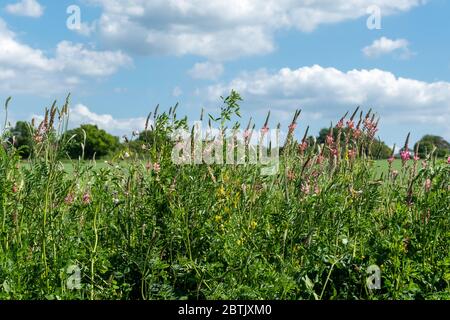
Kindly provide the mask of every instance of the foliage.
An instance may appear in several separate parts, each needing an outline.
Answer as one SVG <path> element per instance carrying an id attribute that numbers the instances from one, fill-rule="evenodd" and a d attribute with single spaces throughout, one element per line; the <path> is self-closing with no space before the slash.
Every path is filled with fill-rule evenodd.
<path id="1" fill-rule="evenodd" d="M 69 164 L 74 172 L 68 173 L 61 161 L 74 132 L 66 132 L 67 104 L 61 110 L 52 108 L 39 126 L 30 125 L 33 138 L 33 156 L 26 162 L 20 160 L 20 152 L 12 143 L 4 143 L 0 151 L 0 299 L 447 299 L 450 295 L 450 185 L 450 164 L 433 157 L 423 163 L 413 160 L 405 161 L 398 173 L 389 163 L 381 177 L 374 170 L 374 163 L 368 151 L 373 141 L 370 137 L 378 123 L 369 120 L 362 136 L 351 133 L 348 139 L 325 140 L 306 149 L 299 149 L 297 142 L 290 140 L 285 144 L 278 174 L 267 176 L 260 175 L 261 165 L 177 165 L 171 162 L 172 141 L 164 139 L 178 128 L 188 128 L 186 119 L 178 119 L 174 110 L 157 115 L 147 124 L 142 137 L 146 152 L 113 159 L 99 167 L 93 162 L 74 161 Z M 371 290 L 366 286 L 367 268 L 376 264 L 381 270 L 381 290 Z M 73 286 L 77 274 L 72 270 L 79 270 L 80 286 Z M 90 127 L 83 127 L 87 133 L 101 131 Z M 6 129 L 1 136 L 10 137 L 11 131 Z"/>
<path id="2" fill-rule="evenodd" d="M 415 144 L 414 149 L 415 151 L 418 147 L 418 153 L 421 158 L 423 158 L 435 148 L 436 148 L 435 153 L 438 157 L 444 157 L 450 154 L 450 143 L 443 138 L 439 136 L 431 135 L 425 135 Z"/>
<path id="3" fill-rule="evenodd" d="M 97 125 L 85 124 L 78 128 L 67 131 L 65 138 L 72 138 L 71 143 L 67 145 L 67 153 L 71 159 L 77 159 L 83 156 L 87 159 L 99 158 L 117 151 L 120 147 L 119 138 L 111 135 L 104 130 L 98 128 Z"/>
<path id="4" fill-rule="evenodd" d="M 31 155 L 33 146 L 33 141 L 30 128 L 28 123 L 23 121 L 18 121 L 15 126 L 11 131 L 12 139 L 11 137 L 11 142 L 15 144 L 16 147 L 19 151 L 21 158 L 27 158 Z"/>

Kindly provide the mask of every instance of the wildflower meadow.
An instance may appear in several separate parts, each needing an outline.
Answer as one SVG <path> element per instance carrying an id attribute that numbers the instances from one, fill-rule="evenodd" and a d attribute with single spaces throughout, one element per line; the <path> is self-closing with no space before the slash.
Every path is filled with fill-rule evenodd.
<path id="1" fill-rule="evenodd" d="M 47 109 L 43 118 L 26 124 L 33 142 L 25 159 L 7 120 L 1 133 L 0 166 L 0 299 L 129 299 L 133 300 L 162 299 L 376 299 L 450 299 L 450 157 L 437 156 L 432 148 L 422 157 L 410 149 L 409 135 L 399 143 L 402 148 L 398 160 L 394 153 L 386 160 L 376 160 L 373 147 L 380 120 L 373 110 L 353 109 L 332 124 L 323 143 L 308 137 L 308 124 L 303 122 L 301 110 L 295 112 L 290 123 L 271 125 L 269 114 L 265 123 L 240 123 L 240 96 L 234 92 L 225 100 L 219 115 L 199 115 L 202 126 L 217 128 L 216 132 L 223 133 L 227 129 L 243 130 L 244 162 L 173 163 L 174 150 L 181 140 L 172 138 L 178 130 L 193 131 L 191 119 L 179 118 L 176 106 L 164 111 L 158 108 L 150 113 L 142 131 L 130 135 L 115 153 L 101 158 L 87 158 L 87 130 L 70 135 L 70 100 Z M 263 136 L 273 129 L 286 130 L 277 150 L 271 145 L 255 145 L 250 138 L 254 132 Z M 214 157 L 238 157 L 232 137 L 215 149 Z M 250 148 L 257 151 L 257 155 L 279 153 L 276 163 L 247 162 Z M 194 135 L 183 139 L 189 160 L 194 157 Z M 215 137 L 200 139 L 200 152 L 204 152 Z M 68 150 L 80 150 L 82 155 L 69 161 Z M 13 101 L 7 100 L 4 112 L 13 107 Z M 263 170 L 273 165 L 274 170 L 265 175 Z M 381 161 L 385 164 L 380 170 L 375 168 Z"/>

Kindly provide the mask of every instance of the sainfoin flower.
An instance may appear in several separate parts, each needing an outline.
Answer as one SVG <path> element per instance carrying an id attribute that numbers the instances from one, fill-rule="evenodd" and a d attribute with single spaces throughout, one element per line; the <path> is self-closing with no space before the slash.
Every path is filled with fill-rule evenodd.
<path id="1" fill-rule="evenodd" d="M 387 159 L 387 160 L 389 164 L 392 164 L 394 162 L 395 158 L 392 156 Z"/>
<path id="2" fill-rule="evenodd" d="M 410 158 L 410 152 L 406 150 L 405 151 L 401 151 L 400 154 L 402 161 L 408 161 Z"/>
<path id="3" fill-rule="evenodd" d="M 349 150 L 348 151 L 348 156 L 350 159 L 354 159 L 356 156 L 356 150 L 351 149 Z"/>
<path id="4" fill-rule="evenodd" d="M 413 155 L 415 156 L 413 157 L 414 161 L 416 161 L 420 160 L 420 157 L 417 153 Z"/>
<path id="5" fill-rule="evenodd" d="M 303 142 L 298 145 L 300 146 L 298 146 L 301 151 L 305 151 L 307 149 L 308 145 L 309 144 L 305 141 L 303 141 Z"/>
<path id="6" fill-rule="evenodd" d="M 18 189 L 17 185 L 18 184 L 14 183 L 12 188 L 12 192 L 15 193 L 17 193 Z"/>
<path id="7" fill-rule="evenodd" d="M 357 130 L 356 128 L 353 132 L 353 136 L 357 139 L 361 136 L 362 132 L 361 130 L 357 128 Z"/>
<path id="8" fill-rule="evenodd" d="M 65 198 L 64 202 L 69 205 L 70 205 L 74 202 L 74 198 L 75 199 L 73 194 L 71 193 L 69 193 Z"/>
<path id="9" fill-rule="evenodd" d="M 269 130 L 270 129 L 266 126 L 264 126 L 261 130 L 261 131 L 263 135 L 267 133 Z"/>
<path id="10" fill-rule="evenodd" d="M 155 163 L 153 165 L 153 170 L 157 173 L 159 172 L 161 168 L 160 165 L 161 164 Z"/>
<path id="11" fill-rule="evenodd" d="M 291 123 L 289 126 L 289 132 L 293 132 L 295 129 L 296 127 L 297 129 L 297 124 L 295 123 Z"/>
<path id="12" fill-rule="evenodd" d="M 447 163 L 450 164 L 450 155 L 447 160 Z"/>
<path id="13" fill-rule="evenodd" d="M 430 179 L 428 179 L 430 178 L 426 179 L 425 184 L 425 191 L 428 192 L 430 191 L 431 187 L 432 184 Z"/>
<path id="14" fill-rule="evenodd" d="M 334 139 L 332 135 L 327 135 L 326 139 L 326 143 L 329 145 L 332 145 L 334 143 Z"/>
<path id="15" fill-rule="evenodd" d="M 85 192 L 82 197 L 82 200 L 83 204 L 90 204 L 91 202 L 91 197 L 89 193 L 87 192 Z"/>
<path id="16" fill-rule="evenodd" d="M 308 183 L 304 183 L 303 185 L 302 183 L 301 189 L 302 193 L 306 194 L 307 196 L 310 192 L 310 187 Z"/>

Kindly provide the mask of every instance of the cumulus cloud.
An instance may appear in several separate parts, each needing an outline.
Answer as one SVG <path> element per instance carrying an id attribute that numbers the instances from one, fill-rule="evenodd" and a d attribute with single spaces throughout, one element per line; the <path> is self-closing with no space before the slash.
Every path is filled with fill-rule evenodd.
<path id="1" fill-rule="evenodd" d="M 58 44 L 53 57 L 47 56 L 43 51 L 31 47 L 19 41 L 14 33 L 9 29 L 4 21 L 0 18 L 0 69 L 4 78 L 8 80 L 0 82 L 0 90 L 9 93 L 28 93 L 49 94 L 69 90 L 80 84 L 86 78 L 110 76 L 120 68 L 131 63 L 131 58 L 119 51 L 96 51 L 88 48 L 81 44 L 75 44 L 64 40 Z"/>
<path id="2" fill-rule="evenodd" d="M 224 70 L 223 64 L 219 63 L 208 62 L 204 62 L 202 63 L 196 63 L 188 72 L 188 73 L 192 78 L 197 79 L 214 80 L 218 78 L 223 74 Z"/>
<path id="3" fill-rule="evenodd" d="M 293 28 L 307 33 L 321 25 L 356 19 L 367 16 L 367 7 L 374 5 L 380 7 L 383 16 L 406 11 L 425 2 L 424 0 L 407 0 L 397 1 L 375 0 L 245 0 L 194 0 L 190 1 L 130 0 L 90 0 L 90 2 L 101 7 L 102 12 L 98 25 L 99 31 L 104 41 L 109 45 L 130 50 L 142 54 L 171 54 L 178 55 L 193 54 L 217 60 L 223 60 L 252 55 L 269 53 L 274 50 L 273 36 L 276 30 Z"/>
<path id="4" fill-rule="evenodd" d="M 92 111 L 85 105 L 81 104 L 77 104 L 76 106 L 70 109 L 70 123 L 71 127 L 78 126 L 82 124 L 92 124 L 96 125 L 100 128 L 112 134 L 119 136 L 126 135 L 130 136 L 133 131 L 138 131 L 143 130 L 144 126 L 145 126 L 146 118 L 142 117 L 134 118 L 115 118 L 109 114 L 99 114 Z"/>
<path id="5" fill-rule="evenodd" d="M 367 108 L 372 107 L 381 115 L 383 123 L 387 125 L 423 126 L 428 128 L 431 124 L 434 130 L 448 138 L 450 137 L 448 126 L 450 122 L 450 82 L 427 82 L 396 76 L 390 72 L 377 69 L 367 70 L 352 70 L 344 72 L 334 68 L 327 68 L 317 65 L 295 69 L 285 68 L 273 73 L 263 70 L 252 72 L 246 72 L 227 83 L 222 83 L 206 87 L 204 92 L 210 97 L 210 101 L 215 101 L 218 96 L 228 94 L 231 89 L 235 89 L 243 96 L 245 101 L 256 110 L 262 108 L 267 111 L 267 105 L 273 110 L 289 115 L 295 108 L 302 108 L 308 115 L 319 114 L 322 121 L 329 120 L 334 120 L 346 111 L 359 105 Z"/>
<path id="6" fill-rule="evenodd" d="M 183 93 L 182 89 L 178 86 L 176 86 L 172 91 L 172 96 L 177 97 L 181 96 Z"/>
<path id="7" fill-rule="evenodd" d="M 389 54 L 395 52 L 400 52 L 402 58 L 408 58 L 411 54 L 409 47 L 409 42 L 405 39 L 399 39 L 393 40 L 385 37 L 381 37 L 381 38 L 374 41 L 370 46 L 366 46 L 362 51 L 368 57 L 378 57 L 382 55 Z"/>
<path id="8" fill-rule="evenodd" d="M 38 1 L 34 0 L 22 0 L 14 4 L 10 4 L 5 7 L 5 9 L 9 14 L 24 16 L 36 18 L 41 17 L 44 13 L 44 8 Z"/>

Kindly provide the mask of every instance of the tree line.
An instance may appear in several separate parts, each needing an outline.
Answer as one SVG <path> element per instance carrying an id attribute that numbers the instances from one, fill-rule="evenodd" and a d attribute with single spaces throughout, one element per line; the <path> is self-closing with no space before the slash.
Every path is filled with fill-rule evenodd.
<path id="1" fill-rule="evenodd" d="M 147 130 L 139 133 L 135 133 L 135 139 L 131 140 L 120 141 L 119 137 L 110 134 L 96 125 L 88 124 L 84 124 L 79 127 L 66 131 L 65 136 L 70 142 L 67 146 L 66 153 L 69 158 L 77 159 L 83 155 L 85 159 L 100 158 L 106 158 L 111 156 L 122 149 L 127 149 L 137 153 L 145 152 L 150 142 L 155 141 L 152 136 L 152 131 Z M 435 155 L 439 157 L 444 157 L 450 153 L 450 143 L 442 137 L 434 135 L 424 135 L 414 146 L 412 153 L 417 152 L 420 157 L 424 158 L 427 154 L 435 149 Z M 28 123 L 23 121 L 18 121 L 12 131 L 13 141 L 22 158 L 29 158 L 32 154 L 34 140 Z M 371 155 L 376 159 L 388 159 L 394 151 L 381 140 L 375 140 L 371 147 Z M 324 143 L 329 132 L 329 128 L 324 128 L 319 131 L 318 137 L 308 136 L 309 141 L 316 139 L 318 144 Z"/>

